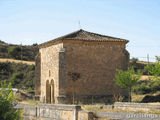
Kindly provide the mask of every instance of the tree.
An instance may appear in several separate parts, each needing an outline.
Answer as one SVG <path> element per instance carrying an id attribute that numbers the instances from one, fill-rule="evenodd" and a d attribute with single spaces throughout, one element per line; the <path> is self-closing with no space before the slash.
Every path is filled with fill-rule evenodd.
<path id="1" fill-rule="evenodd" d="M 76 81 L 80 78 L 80 73 L 74 72 L 69 72 L 68 75 L 73 82 L 72 86 L 73 96 L 73 100 L 72 101 L 74 105 L 75 103 L 75 85 Z"/>
<path id="2" fill-rule="evenodd" d="M 11 46 L 8 50 L 8 52 L 9 56 L 10 56 L 15 59 L 20 59 L 21 57 L 21 51 L 20 47 L 14 46 L 12 48 Z"/>
<path id="3" fill-rule="evenodd" d="M 130 58 L 130 65 L 132 66 L 136 66 L 136 64 L 138 60 L 138 58 L 134 58 L 134 56 L 131 60 Z"/>
<path id="4" fill-rule="evenodd" d="M 10 79 L 13 85 L 16 87 L 20 88 L 22 85 L 20 83 L 22 82 L 23 78 L 23 73 L 19 72 L 15 72 L 17 73 L 13 73 Z"/>
<path id="5" fill-rule="evenodd" d="M 160 60 L 160 56 L 154 56 L 156 57 L 156 60 L 159 64 Z"/>
<path id="6" fill-rule="evenodd" d="M 21 120 L 20 116 L 21 112 L 22 111 L 17 110 L 14 108 L 16 104 L 14 101 L 14 97 L 11 85 L 11 84 L 10 82 L 7 86 L 6 82 L 1 82 L 0 97 L 0 120 Z"/>
<path id="7" fill-rule="evenodd" d="M 150 64 L 145 67 L 145 70 L 148 70 L 150 74 L 157 78 L 160 76 L 160 63 L 156 63 L 154 64 Z"/>
<path id="8" fill-rule="evenodd" d="M 133 68 L 129 68 L 127 71 L 119 70 L 117 70 L 117 73 L 115 77 L 115 83 L 122 88 L 125 88 L 129 90 L 129 102 L 131 102 L 131 90 L 134 85 L 137 84 L 138 81 L 140 77 L 140 72 L 139 74 L 135 74 L 134 69 Z"/>

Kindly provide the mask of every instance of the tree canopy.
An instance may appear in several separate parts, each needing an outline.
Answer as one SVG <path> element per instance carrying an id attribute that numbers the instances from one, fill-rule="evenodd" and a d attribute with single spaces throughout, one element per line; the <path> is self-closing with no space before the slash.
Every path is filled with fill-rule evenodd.
<path id="1" fill-rule="evenodd" d="M 138 75 L 135 73 L 133 68 L 129 68 L 127 71 L 119 70 L 117 70 L 117 73 L 115 79 L 115 83 L 122 88 L 125 88 L 129 90 L 129 101 L 131 101 L 131 92 L 132 86 L 134 86 L 136 84 L 140 77 L 140 74 Z"/>
<path id="2" fill-rule="evenodd" d="M 156 77 L 160 76 L 160 63 L 156 63 L 154 64 L 150 64 L 145 67 L 146 70 L 148 70 L 150 74 Z"/>

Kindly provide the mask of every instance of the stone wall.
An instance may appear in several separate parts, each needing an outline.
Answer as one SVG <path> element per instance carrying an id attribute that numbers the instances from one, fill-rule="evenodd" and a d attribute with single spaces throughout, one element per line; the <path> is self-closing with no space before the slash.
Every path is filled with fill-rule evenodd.
<path id="1" fill-rule="evenodd" d="M 160 120 L 160 115 L 156 114 L 148 114 L 140 113 L 122 112 L 95 112 L 95 113 L 87 111 L 83 111 L 81 110 L 81 106 L 74 105 L 50 104 L 40 104 L 36 106 L 26 105 L 23 105 L 21 104 L 16 106 L 17 109 L 23 108 L 23 112 L 22 116 L 24 119 L 25 120 L 100 120 L 105 119 L 110 120 L 114 119 L 119 120 L 129 120 L 127 119 L 136 120 Z M 157 110 L 160 108 L 159 104 L 151 105 L 153 104 L 145 104 L 147 103 L 142 104 L 136 103 L 122 103 L 118 102 L 116 103 L 115 104 L 115 108 L 119 107 L 117 108 L 123 107 L 124 110 L 124 107 L 126 111 L 129 110 L 129 107 L 136 108 L 136 107 L 141 108 L 147 108 L 145 109 L 152 108 L 153 110 Z M 104 106 L 110 109 L 115 109 L 111 107 L 113 106 Z"/>
<path id="2" fill-rule="evenodd" d="M 93 113 L 91 112 L 81 111 L 80 112 L 81 108 L 80 106 L 72 105 L 64 105 L 56 104 L 58 105 L 54 104 L 55 105 L 47 104 L 41 104 L 36 106 L 26 105 L 19 105 L 15 107 L 17 108 L 21 108 L 23 109 L 23 113 L 22 116 L 24 119 L 25 120 L 93 120 Z"/>
<path id="3" fill-rule="evenodd" d="M 148 112 L 149 111 L 156 110 L 154 111 L 160 112 L 160 104 L 152 103 L 139 103 L 125 102 L 117 102 L 114 104 L 114 108 L 116 108 L 124 110 L 140 111 Z"/>
<path id="4" fill-rule="evenodd" d="M 50 90 L 51 83 L 54 86 L 52 96 L 54 96 L 55 100 L 55 103 L 58 103 L 57 98 L 59 95 L 59 53 L 63 48 L 63 43 L 60 43 L 49 47 L 40 49 L 39 51 L 41 54 L 41 96 L 40 98 L 41 102 L 47 102 L 46 99 L 47 101 L 46 91 L 47 93 L 46 89 Z M 48 88 L 46 88 L 46 83 L 48 86 Z"/>
<path id="5" fill-rule="evenodd" d="M 128 96 L 128 92 L 126 89 L 122 89 L 115 84 L 114 81 L 115 74 L 117 69 L 126 69 L 128 65 L 129 54 L 128 53 L 125 49 L 125 43 L 113 42 L 101 42 L 97 43 L 87 42 L 78 43 L 69 41 L 71 42 L 64 42 L 65 55 L 66 63 L 66 84 L 67 82 L 66 95 L 69 96 L 77 96 L 78 99 L 85 98 L 90 102 L 94 96 L 97 101 L 99 97 L 101 101 L 104 97 L 105 98 L 104 102 L 109 101 L 112 99 L 112 95 L 120 94 L 126 96 Z M 85 101 L 80 101 L 83 102 Z"/>

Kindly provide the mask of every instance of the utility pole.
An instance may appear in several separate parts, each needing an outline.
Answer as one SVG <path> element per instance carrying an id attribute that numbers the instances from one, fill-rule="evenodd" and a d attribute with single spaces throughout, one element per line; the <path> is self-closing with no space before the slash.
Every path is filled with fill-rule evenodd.
<path id="1" fill-rule="evenodd" d="M 22 41 L 21 43 L 21 62 L 22 60 Z"/>
<path id="2" fill-rule="evenodd" d="M 148 67 L 149 65 L 149 54 L 147 54 L 147 55 Z M 148 76 L 149 74 L 149 69 L 148 71 Z"/>

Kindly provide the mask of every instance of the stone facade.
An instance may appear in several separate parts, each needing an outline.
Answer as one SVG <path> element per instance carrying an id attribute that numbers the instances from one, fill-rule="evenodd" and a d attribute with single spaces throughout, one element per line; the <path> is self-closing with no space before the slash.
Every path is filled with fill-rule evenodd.
<path id="1" fill-rule="evenodd" d="M 117 86 L 114 82 L 114 77 L 117 69 L 126 69 L 128 65 L 129 57 L 129 53 L 126 51 L 125 46 L 128 41 L 122 39 L 109 37 L 87 32 L 82 30 L 75 32 L 60 38 L 44 43 L 39 46 L 40 62 L 40 78 L 41 76 L 40 83 L 40 101 L 48 103 L 74 103 L 71 101 L 75 101 L 79 103 L 89 103 L 93 102 L 108 103 L 113 103 L 113 95 L 121 94 L 123 96 L 128 97 L 128 91 Z"/>
<path id="2" fill-rule="evenodd" d="M 40 99 L 41 101 L 49 103 L 51 101 L 48 99 L 52 96 L 54 96 L 56 98 L 61 94 L 59 94 L 60 90 L 59 92 L 60 87 L 59 82 L 59 50 L 60 52 L 63 48 L 63 43 L 59 43 L 59 44 L 54 45 L 46 48 L 40 49 L 41 57 L 41 95 Z M 50 88 L 50 84 L 53 84 L 53 86 L 54 87 Z M 48 90 L 49 92 L 51 88 L 53 90 L 51 91 L 54 91 L 49 93 Z M 54 100 L 57 100 L 54 102 L 58 103 L 57 99 Z M 51 94 L 50 93 L 52 93 L 52 95 L 48 95 L 46 94 Z M 49 98 L 47 98 L 48 96 Z"/>

